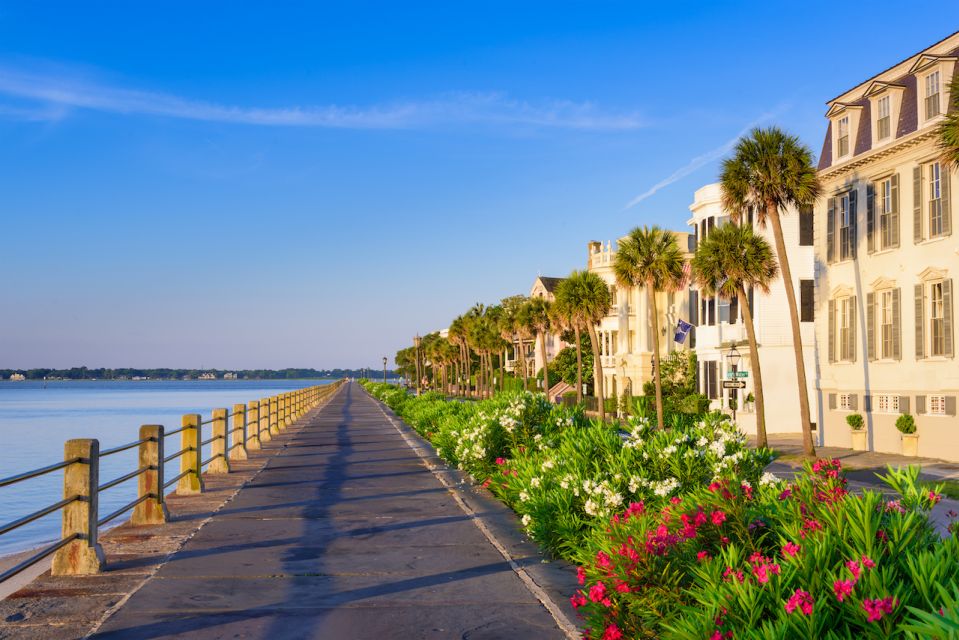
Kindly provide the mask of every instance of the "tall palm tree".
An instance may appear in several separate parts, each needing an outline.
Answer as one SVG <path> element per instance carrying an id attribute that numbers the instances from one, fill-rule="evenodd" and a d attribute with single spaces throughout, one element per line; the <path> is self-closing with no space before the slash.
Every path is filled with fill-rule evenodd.
<path id="1" fill-rule="evenodd" d="M 959 169 L 959 74 L 955 74 L 950 85 L 950 101 L 951 105 L 946 114 L 944 119 L 937 128 L 938 139 L 944 162 L 952 164 L 955 168 Z"/>
<path id="2" fill-rule="evenodd" d="M 467 322 L 465 316 L 459 316 L 451 322 L 448 332 L 448 338 L 452 344 L 456 346 L 457 350 L 456 385 L 458 395 L 466 395 L 464 388 L 464 378 L 468 385 L 469 374 L 469 361 L 466 344 Z"/>
<path id="3" fill-rule="evenodd" d="M 601 357 L 599 351 L 599 343 L 596 333 L 596 326 L 609 312 L 611 305 L 610 291 L 606 283 L 596 274 L 586 271 L 573 271 L 568 278 L 561 282 L 556 291 L 556 297 L 566 308 L 574 325 L 586 330 L 590 338 L 594 361 L 594 384 L 600 420 L 605 421 L 605 407 Z"/>
<path id="4" fill-rule="evenodd" d="M 517 375 L 516 366 L 520 359 L 522 343 L 520 319 L 519 314 L 522 307 L 526 300 L 524 296 L 512 296 L 501 300 L 502 311 L 499 321 L 499 331 L 502 338 L 507 342 L 513 344 L 515 349 L 514 370 L 514 375 Z M 524 390 L 526 387 L 526 370 L 524 366 L 521 373 L 524 384 Z"/>
<path id="5" fill-rule="evenodd" d="M 546 336 L 551 327 L 551 304 L 547 299 L 540 297 L 535 297 L 530 300 L 528 304 L 528 315 L 531 325 L 535 331 L 543 358 L 543 369 L 544 391 L 548 397 L 549 392 L 548 355 L 546 349 Z"/>
<path id="6" fill-rule="evenodd" d="M 822 191 L 811 151 L 796 138 L 775 127 L 766 129 L 755 129 L 737 143 L 732 157 L 723 161 L 720 180 L 723 206 L 736 219 L 751 208 L 755 211 L 758 224 L 762 227 L 769 223 L 773 228 L 776 250 L 785 288 L 792 330 L 799 398 L 800 418 L 806 455 L 815 456 L 811 425 L 811 417 L 796 295 L 785 245 L 780 216 L 790 209 L 813 205 Z"/>
<path id="7" fill-rule="evenodd" d="M 704 295 L 715 295 L 728 300 L 736 299 L 742 313 L 748 339 L 751 365 L 753 372 L 756 413 L 757 417 L 757 444 L 761 447 L 767 447 L 767 439 L 764 412 L 764 395 L 760 362 L 752 312 L 748 303 L 747 288 L 754 288 L 768 294 L 772 282 L 778 277 L 778 266 L 773 250 L 764 238 L 754 233 L 751 225 L 727 224 L 715 229 L 700 243 L 692 262 L 694 278 Z"/>
<path id="8" fill-rule="evenodd" d="M 660 333 L 656 293 L 678 289 L 684 278 L 683 270 L 685 261 L 674 234 L 654 225 L 634 228 L 626 237 L 618 242 L 618 247 L 613 266 L 617 281 L 623 287 L 645 286 L 650 305 L 652 318 L 653 361 L 658 429 L 664 429 L 659 337 Z"/>
<path id="9" fill-rule="evenodd" d="M 570 311 L 564 300 L 554 294 L 554 300 L 549 310 L 550 322 L 557 332 L 574 330 L 577 361 L 577 372 L 576 385 L 577 403 L 581 404 L 583 400 L 582 385 L 582 358 L 580 332 L 579 326 L 572 322 Z"/>
<path id="10" fill-rule="evenodd" d="M 537 332 L 535 320 L 531 314 L 531 307 L 528 299 L 518 308 L 516 320 L 517 328 L 520 339 L 520 356 L 524 374 L 524 383 L 526 390 L 529 390 L 529 362 L 527 356 L 527 342 L 531 340 L 535 339 Z"/>

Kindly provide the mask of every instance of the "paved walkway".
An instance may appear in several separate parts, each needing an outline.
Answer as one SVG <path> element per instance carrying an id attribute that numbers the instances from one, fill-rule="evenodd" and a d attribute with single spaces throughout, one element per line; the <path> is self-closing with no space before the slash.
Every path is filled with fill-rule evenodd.
<path id="1" fill-rule="evenodd" d="M 219 512 L 102 626 L 96 638 L 328 638 L 332 639 L 395 638 L 565 638 L 551 616 L 438 479 L 429 470 L 376 403 L 358 385 L 350 384 L 308 421 L 237 496 Z"/>

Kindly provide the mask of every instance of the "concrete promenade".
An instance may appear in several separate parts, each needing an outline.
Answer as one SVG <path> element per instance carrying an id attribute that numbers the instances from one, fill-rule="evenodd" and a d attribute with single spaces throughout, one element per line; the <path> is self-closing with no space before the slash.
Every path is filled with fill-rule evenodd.
<path id="1" fill-rule="evenodd" d="M 517 568 L 539 562 L 527 547 L 505 544 L 524 557 L 511 564 L 475 523 L 473 515 L 423 462 L 404 426 L 395 424 L 358 384 L 345 386 L 325 407 L 311 413 L 257 473 L 221 508 L 100 625 L 95 638 L 359 638 L 564 638 L 564 632 Z"/>

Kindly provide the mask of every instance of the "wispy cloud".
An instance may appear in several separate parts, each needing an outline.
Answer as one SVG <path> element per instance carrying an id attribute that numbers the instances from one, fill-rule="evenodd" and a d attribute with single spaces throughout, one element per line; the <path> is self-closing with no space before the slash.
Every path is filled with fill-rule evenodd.
<path id="1" fill-rule="evenodd" d="M 29 72 L 14 67 L 0 66 L 0 96 L 41 105 L 44 109 L 34 111 L 0 104 L 0 117 L 31 113 L 63 117 L 65 110 L 80 109 L 126 115 L 140 115 L 243 125 L 359 129 L 410 129 L 462 125 L 518 126 L 595 131 L 618 131 L 639 129 L 647 125 L 646 119 L 636 112 L 615 113 L 604 111 L 592 103 L 552 100 L 535 103 L 515 99 L 498 92 L 477 93 L 463 92 L 446 93 L 429 100 L 392 102 L 368 106 L 323 105 L 264 108 L 227 105 L 191 99 L 167 93 L 147 91 L 99 82 L 78 75 Z"/>
<path id="2" fill-rule="evenodd" d="M 723 144 L 702 154 L 697 156 L 662 180 L 653 185 L 646 191 L 632 199 L 623 207 L 623 211 L 630 209 L 652 196 L 661 190 L 690 175 L 704 166 L 720 158 L 728 153 L 733 149 L 740 138 L 754 128 L 775 117 L 784 110 L 786 106 L 781 106 L 770 112 L 766 113 L 747 125 L 732 138 Z"/>

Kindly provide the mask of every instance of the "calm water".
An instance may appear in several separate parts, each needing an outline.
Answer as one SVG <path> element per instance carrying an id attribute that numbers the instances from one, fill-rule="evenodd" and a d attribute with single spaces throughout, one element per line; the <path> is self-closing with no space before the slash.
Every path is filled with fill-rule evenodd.
<path id="1" fill-rule="evenodd" d="M 0 478 L 62 461 L 64 441 L 73 438 L 98 438 L 102 450 L 137 440 L 141 424 L 162 424 L 169 430 L 179 428 L 183 413 L 200 413 L 207 420 L 213 408 L 226 408 L 286 391 L 330 382 L 311 380 L 266 380 L 262 381 L 128 381 L 0 382 Z M 0 523 L 7 523 L 59 500 L 62 493 L 62 470 L 0 489 Z M 0 554 L 17 551 L 60 538 L 60 518 L 57 512 L 0 537 Z M 101 462 L 100 484 L 136 469 L 136 448 L 104 458 Z M 110 513 L 136 497 L 137 480 L 133 479 L 106 491 L 100 497 L 100 516 Z M 179 434 L 166 439 L 167 455 L 180 449 Z M 167 464 L 166 477 L 171 478 L 179 473 L 179 459 Z M 209 425 L 204 425 L 203 440 L 210 437 Z M 111 526 L 126 520 L 126 514 L 106 526 Z M 209 458 L 209 447 L 204 447 L 203 459 Z"/>

